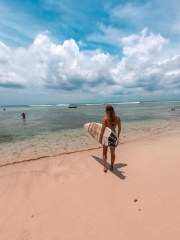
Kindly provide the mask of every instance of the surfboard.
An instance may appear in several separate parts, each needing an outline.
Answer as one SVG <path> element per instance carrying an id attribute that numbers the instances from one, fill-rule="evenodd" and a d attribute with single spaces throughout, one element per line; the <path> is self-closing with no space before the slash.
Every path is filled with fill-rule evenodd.
<path id="1" fill-rule="evenodd" d="M 103 135 L 102 142 L 103 145 L 111 147 L 117 147 L 119 141 L 116 133 L 111 130 L 110 128 L 106 127 Z M 92 122 L 84 124 L 84 127 L 90 134 L 95 140 L 99 142 L 100 132 L 101 132 L 102 124 L 95 122 Z"/>

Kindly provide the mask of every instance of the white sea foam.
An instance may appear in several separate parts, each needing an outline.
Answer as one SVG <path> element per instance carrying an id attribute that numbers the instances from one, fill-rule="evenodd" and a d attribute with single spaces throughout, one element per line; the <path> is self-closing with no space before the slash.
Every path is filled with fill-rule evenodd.
<path id="1" fill-rule="evenodd" d="M 116 102 L 118 103 L 108 103 L 114 105 L 128 104 L 139 104 L 141 102 L 118 102 L 120 103 Z"/>
<path id="2" fill-rule="evenodd" d="M 60 107 L 65 106 L 69 106 L 69 104 L 57 104 L 54 106 Z"/>
<path id="3" fill-rule="evenodd" d="M 88 103 L 86 104 L 82 104 L 80 105 L 90 106 L 94 106 L 105 105 L 102 103 Z"/>
<path id="4" fill-rule="evenodd" d="M 52 107 L 56 105 L 28 105 L 30 107 L 51 107 L 52 106 Z"/>

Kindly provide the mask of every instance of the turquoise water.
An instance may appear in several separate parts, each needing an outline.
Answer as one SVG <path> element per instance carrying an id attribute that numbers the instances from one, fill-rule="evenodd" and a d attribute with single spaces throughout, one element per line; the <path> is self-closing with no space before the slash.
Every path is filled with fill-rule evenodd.
<path id="1" fill-rule="evenodd" d="M 4 106 L 0 108 L 0 164 L 5 162 L 18 161 L 26 159 L 37 158 L 45 155 L 50 156 L 57 155 L 64 152 L 69 152 L 82 149 L 87 149 L 93 147 L 99 147 L 100 145 L 91 138 L 83 127 L 84 123 L 91 122 L 100 122 L 105 113 L 105 108 L 106 104 L 82 104 L 77 106 L 77 108 L 70 108 L 66 105 L 22 106 L 6 106 L 6 111 L 3 111 Z M 131 141 L 143 137 L 147 137 L 153 134 L 163 134 L 173 130 L 179 129 L 180 111 L 180 102 L 150 102 L 146 103 L 120 103 L 112 104 L 116 112 L 121 118 L 122 124 L 121 143 Z M 21 113 L 26 112 L 26 119 L 21 119 Z M 175 111 L 171 111 L 171 109 L 175 109 Z"/>

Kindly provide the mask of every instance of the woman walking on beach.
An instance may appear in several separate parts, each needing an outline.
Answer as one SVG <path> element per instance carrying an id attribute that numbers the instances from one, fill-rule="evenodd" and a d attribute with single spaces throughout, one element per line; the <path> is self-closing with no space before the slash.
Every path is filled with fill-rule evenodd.
<path id="1" fill-rule="evenodd" d="M 99 142 L 102 144 L 102 140 L 104 132 L 106 127 L 110 128 L 112 131 L 116 133 L 116 128 L 118 125 L 118 131 L 117 135 L 119 140 L 121 129 L 121 121 L 120 116 L 117 116 L 115 112 L 113 107 L 111 105 L 107 105 L 105 109 L 107 115 L 103 117 L 102 121 L 102 125 Z M 107 156 L 108 146 L 103 145 L 103 154 L 104 168 L 104 172 L 107 172 L 106 164 L 107 160 Z M 111 163 L 110 170 L 113 171 L 113 167 L 115 160 L 115 146 L 110 146 L 111 159 Z"/>

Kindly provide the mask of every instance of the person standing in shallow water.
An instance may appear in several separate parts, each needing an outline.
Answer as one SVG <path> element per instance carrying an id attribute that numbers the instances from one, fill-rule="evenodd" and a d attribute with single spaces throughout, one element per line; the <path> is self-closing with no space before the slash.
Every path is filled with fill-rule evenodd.
<path id="1" fill-rule="evenodd" d="M 26 117 L 26 113 L 23 112 L 21 115 L 24 120 Z"/>
<path id="2" fill-rule="evenodd" d="M 118 127 L 118 131 L 117 135 L 119 140 L 121 129 L 121 121 L 120 116 L 117 116 L 115 112 L 113 107 L 111 105 L 107 105 L 105 109 L 106 113 L 106 117 L 105 115 L 102 120 L 102 126 L 99 141 L 102 145 L 102 140 L 104 132 L 106 127 L 110 128 L 112 131 L 116 133 L 116 127 Z M 107 172 L 106 164 L 107 162 L 107 156 L 108 146 L 103 145 L 103 156 L 104 168 L 104 172 Z M 113 167 L 115 160 L 115 147 L 110 147 L 111 159 L 111 161 L 110 170 L 113 171 Z"/>

